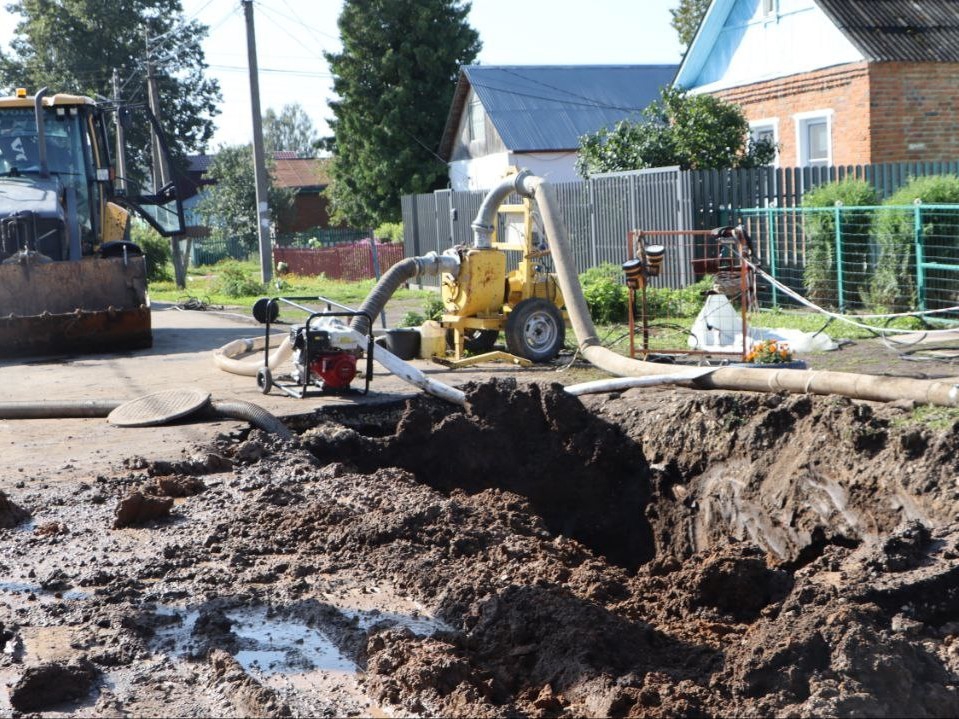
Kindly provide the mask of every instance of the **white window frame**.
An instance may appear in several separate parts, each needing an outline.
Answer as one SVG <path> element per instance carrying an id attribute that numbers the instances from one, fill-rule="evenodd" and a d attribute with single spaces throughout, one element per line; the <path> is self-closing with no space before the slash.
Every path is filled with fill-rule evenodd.
<path id="1" fill-rule="evenodd" d="M 810 166 L 809 149 L 807 141 L 808 126 L 815 123 L 825 121 L 827 136 L 827 151 L 826 166 L 831 166 L 833 162 L 833 149 L 832 131 L 834 110 L 830 109 L 821 109 L 793 115 L 796 133 L 796 141 L 797 159 L 799 166 L 804 167 Z"/>
<path id="2" fill-rule="evenodd" d="M 467 105 L 466 122 L 467 120 L 467 137 L 469 142 L 485 142 L 485 109 L 479 99 L 474 96 Z"/>
<path id="3" fill-rule="evenodd" d="M 755 140 L 761 130 L 771 129 L 773 134 L 773 141 L 776 146 L 776 150 L 775 155 L 771 164 L 772 167 L 779 167 L 779 118 L 767 118 L 749 122 L 750 132 L 750 138 Z"/>

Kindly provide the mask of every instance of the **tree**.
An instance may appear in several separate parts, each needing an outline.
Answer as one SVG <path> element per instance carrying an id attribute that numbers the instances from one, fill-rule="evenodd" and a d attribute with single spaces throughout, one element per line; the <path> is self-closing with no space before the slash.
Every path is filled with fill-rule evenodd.
<path id="1" fill-rule="evenodd" d="M 279 115 L 271 108 L 267 109 L 263 119 L 264 140 L 267 152 L 270 156 L 277 151 L 291 151 L 296 153 L 298 157 L 314 157 L 319 136 L 309 116 L 299 103 L 284 105 Z"/>
<path id="2" fill-rule="evenodd" d="M 680 0 L 678 7 L 670 10 L 672 17 L 671 24 L 678 34 L 681 43 L 684 47 L 688 47 L 694 38 L 701 22 L 712 0 Z"/>
<path id="3" fill-rule="evenodd" d="M 584 178 L 595 173 L 677 165 L 684 169 L 741 168 L 763 166 L 775 158 L 776 146 L 766 140 L 755 142 L 750 138 L 748 122 L 738 107 L 709 95 L 691 95 L 676 88 L 664 88 L 660 98 L 646 109 L 640 122 L 622 121 L 611 129 L 605 128 L 593 134 L 581 137 L 576 169 Z"/>
<path id="4" fill-rule="evenodd" d="M 157 77 L 162 122 L 175 160 L 203 148 L 213 135 L 213 120 L 220 98 L 218 82 L 205 76 L 206 63 L 201 43 L 207 32 L 207 26 L 184 17 L 180 0 L 18 0 L 8 5 L 7 10 L 20 16 L 10 53 L 0 53 L 0 85 L 9 91 L 18 85 L 38 89 L 46 85 L 53 92 L 68 92 L 96 96 L 113 97 L 112 74 L 115 67 L 123 84 L 121 95 L 124 101 L 145 103 L 146 59 L 152 59 Z M 132 162 L 142 169 L 150 145 L 146 128 L 135 127 L 127 135 Z"/>
<path id="5" fill-rule="evenodd" d="M 203 197 L 196 206 L 196 211 L 211 228 L 213 237 L 222 240 L 237 238 L 247 250 L 254 251 L 258 246 L 255 179 L 253 165 L 252 146 L 248 145 L 221 146 L 209 168 L 209 176 L 215 183 L 204 191 Z M 288 189 L 277 188 L 270 185 L 268 203 L 271 216 L 274 221 L 284 217 L 292 208 L 294 193 Z"/>
<path id="6" fill-rule="evenodd" d="M 344 51 L 326 54 L 334 79 L 334 90 L 339 99 L 331 103 L 333 139 L 332 183 L 328 191 L 335 217 L 354 226 L 373 226 L 400 218 L 400 197 L 404 194 L 428 192 L 446 185 L 446 164 L 434 154 L 442 135 L 460 65 L 472 63 L 481 46 L 477 32 L 466 23 L 470 5 L 456 0 L 346 0 L 338 22 Z"/>

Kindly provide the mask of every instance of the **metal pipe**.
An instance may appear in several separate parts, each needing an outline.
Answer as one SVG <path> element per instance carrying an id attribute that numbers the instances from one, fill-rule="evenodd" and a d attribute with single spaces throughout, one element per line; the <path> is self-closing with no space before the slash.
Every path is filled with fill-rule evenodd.
<path id="1" fill-rule="evenodd" d="M 523 170 L 506 178 L 498 185 L 487 193 L 471 225 L 473 232 L 473 246 L 477 249 L 487 249 L 491 248 L 498 208 L 505 199 L 514 192 L 526 196 L 530 196 L 531 192 L 527 187 L 526 182 L 534 176 L 527 170 Z"/>
<path id="2" fill-rule="evenodd" d="M 41 178 L 50 178 L 47 156 L 45 128 L 45 121 L 42 101 L 48 89 L 47 87 L 43 87 L 35 94 L 34 99 L 35 118 L 37 134 L 38 152 L 39 174 Z"/>

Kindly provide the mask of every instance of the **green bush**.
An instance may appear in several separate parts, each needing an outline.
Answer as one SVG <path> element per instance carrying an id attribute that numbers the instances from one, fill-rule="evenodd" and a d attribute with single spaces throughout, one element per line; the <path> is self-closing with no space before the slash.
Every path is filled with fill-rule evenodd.
<path id="1" fill-rule="evenodd" d="M 146 223 L 136 221 L 131 224 L 130 240 L 140 246 L 144 253 L 146 258 L 147 282 L 153 282 L 169 281 L 173 279 L 172 262 L 172 252 L 169 238 L 164 238 Z"/>
<path id="2" fill-rule="evenodd" d="M 399 323 L 398 327 L 418 327 L 426 321 L 425 317 L 420 313 L 413 311 L 409 311 L 404 314 Z"/>
<path id="3" fill-rule="evenodd" d="M 586 303 L 593 321 L 598 324 L 622 323 L 628 320 L 629 289 L 623 284 L 624 277 L 621 267 L 611 263 L 604 263 L 582 273 L 579 277 Z M 703 306 L 703 294 L 712 287 L 712 276 L 707 276 L 698 282 L 681 289 L 647 287 L 647 310 L 650 320 L 666 317 L 694 317 Z M 637 305 L 641 300 L 637 294 Z M 637 306 L 637 317 L 640 310 Z"/>
<path id="4" fill-rule="evenodd" d="M 877 266 L 869 287 L 868 300 L 872 306 L 894 311 L 910 310 L 917 306 L 916 272 L 914 251 L 915 233 L 915 210 L 911 209 L 882 210 L 873 224 L 873 239 L 878 248 Z M 915 177 L 884 201 L 885 206 L 910 206 L 920 199 L 923 204 L 959 204 L 959 177 L 952 175 Z M 936 246 L 935 260 L 944 261 L 959 257 L 956 239 L 959 234 L 959 215 L 955 212 L 940 212 L 925 209 L 922 213 L 922 234 L 928 247 L 930 238 L 935 238 Z M 940 281 L 951 282 L 954 278 L 944 274 Z M 930 279 L 937 279 L 933 273 Z"/>
<path id="5" fill-rule="evenodd" d="M 837 277 L 835 212 L 804 212 L 803 229 L 805 240 L 804 284 L 807 297 L 818 304 L 836 308 L 839 303 Z M 844 298 L 858 298 L 864 293 L 868 279 L 867 268 L 870 232 L 873 219 L 872 211 L 845 211 L 840 213 L 844 286 Z M 838 201 L 848 207 L 877 205 L 878 194 L 871 184 L 863 180 L 848 178 L 841 181 L 823 185 L 805 194 L 802 204 L 804 208 L 834 208 Z"/>
<path id="6" fill-rule="evenodd" d="M 265 285 L 253 277 L 236 261 L 224 261 L 216 265 L 217 279 L 215 285 L 216 291 L 222 294 L 233 298 L 260 295 L 266 292 Z"/>
<path id="7" fill-rule="evenodd" d="M 379 240 L 385 240 L 399 243 L 403 242 L 404 237 L 403 222 L 388 222 L 380 225 L 374 230 L 374 237 Z"/>
<path id="8" fill-rule="evenodd" d="M 424 321 L 429 320 L 440 321 L 445 310 L 442 298 L 439 294 L 432 294 L 425 299 L 423 312 L 424 316 Z"/>
<path id="9" fill-rule="evenodd" d="M 699 281 L 682 289 L 660 288 L 647 288 L 647 311 L 651 320 L 661 317 L 682 318 L 695 317 L 701 309 L 704 303 L 704 294 L 712 288 L 713 282 L 712 276 L 708 275 Z"/>
<path id="10" fill-rule="evenodd" d="M 580 282 L 590 315 L 595 323 L 600 324 L 620 323 L 626 321 L 628 314 L 628 290 L 622 283 L 623 275 L 622 268 L 612 263 L 605 263 L 589 269 L 579 275 Z"/>

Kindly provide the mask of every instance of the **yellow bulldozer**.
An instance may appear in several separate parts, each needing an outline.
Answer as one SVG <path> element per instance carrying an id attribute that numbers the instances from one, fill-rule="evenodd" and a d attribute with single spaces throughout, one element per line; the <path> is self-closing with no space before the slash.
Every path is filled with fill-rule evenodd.
<path id="1" fill-rule="evenodd" d="M 38 92 L 31 97 L 21 89 L 13 96 L 0 98 L 0 357 L 77 352 L 96 352 L 147 348 L 153 344 L 146 281 L 146 259 L 141 249 L 128 240 L 131 215 L 135 212 L 164 236 L 178 235 L 184 232 L 183 208 L 175 184 L 171 182 L 150 194 L 124 193 L 114 188 L 115 174 L 110 158 L 107 128 L 108 113 L 118 110 L 83 96 Z M 145 107 L 142 111 L 157 133 L 162 154 L 167 145 L 153 115 Z"/>

